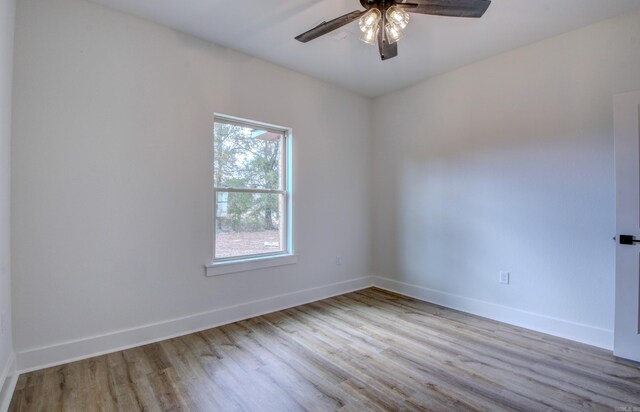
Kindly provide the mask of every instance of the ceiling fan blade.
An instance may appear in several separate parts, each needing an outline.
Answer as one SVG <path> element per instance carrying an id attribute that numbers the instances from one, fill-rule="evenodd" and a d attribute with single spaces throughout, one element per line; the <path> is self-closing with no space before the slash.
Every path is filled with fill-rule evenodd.
<path id="1" fill-rule="evenodd" d="M 470 17 L 477 18 L 482 17 L 491 4 L 491 0 L 407 0 L 407 3 L 399 3 L 395 4 L 408 12 L 423 14 L 444 16 L 457 17 Z"/>
<path id="2" fill-rule="evenodd" d="M 385 47 L 379 47 L 380 51 L 381 59 L 384 61 L 392 58 L 397 56 L 398 55 L 398 51 L 397 42 L 392 44 L 385 43 Z"/>
<path id="3" fill-rule="evenodd" d="M 389 45 L 386 34 L 386 32 L 383 27 L 378 33 L 378 46 L 382 62 L 383 61 L 390 59 L 398 55 L 398 51 L 397 42 Z"/>
<path id="4" fill-rule="evenodd" d="M 354 11 L 352 12 L 327 22 L 323 22 L 312 29 L 295 37 L 296 40 L 305 43 L 324 35 L 356 20 L 360 18 L 367 11 Z"/>

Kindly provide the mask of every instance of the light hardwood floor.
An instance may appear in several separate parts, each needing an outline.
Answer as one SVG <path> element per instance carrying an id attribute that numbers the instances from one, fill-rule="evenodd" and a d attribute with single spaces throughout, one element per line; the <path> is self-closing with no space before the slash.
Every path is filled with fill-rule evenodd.
<path id="1" fill-rule="evenodd" d="M 604 410 L 640 407 L 640 365 L 616 359 L 607 351 L 466 314 L 372 288 L 174 339 L 22 375 L 11 403 L 10 411 L 237 411 L 329 411 L 406 410 L 565 411 Z"/>

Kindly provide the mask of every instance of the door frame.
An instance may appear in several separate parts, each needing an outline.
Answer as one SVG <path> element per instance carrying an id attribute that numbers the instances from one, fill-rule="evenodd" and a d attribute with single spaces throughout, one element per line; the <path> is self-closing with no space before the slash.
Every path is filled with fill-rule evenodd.
<path id="1" fill-rule="evenodd" d="M 615 288 L 614 355 L 623 358 L 640 361 L 640 244 L 632 245 L 622 245 L 620 235 L 632 235 L 640 240 L 640 91 L 614 95 L 614 135 L 616 202 L 616 217 Z"/>

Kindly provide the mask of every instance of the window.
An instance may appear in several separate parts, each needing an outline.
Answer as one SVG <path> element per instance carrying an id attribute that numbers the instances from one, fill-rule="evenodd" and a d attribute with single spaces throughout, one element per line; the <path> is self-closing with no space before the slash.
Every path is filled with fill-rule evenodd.
<path id="1" fill-rule="evenodd" d="M 290 129 L 283 128 L 217 115 L 214 120 L 213 165 L 214 209 L 214 263 L 229 263 L 251 259 L 273 257 L 291 254 L 291 250 L 290 141 Z"/>

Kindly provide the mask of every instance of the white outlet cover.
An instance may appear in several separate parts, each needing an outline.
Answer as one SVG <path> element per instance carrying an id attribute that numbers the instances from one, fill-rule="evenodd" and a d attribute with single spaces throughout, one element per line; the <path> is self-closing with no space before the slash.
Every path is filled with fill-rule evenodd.
<path id="1" fill-rule="evenodd" d="M 499 282 L 502 284 L 506 284 L 508 285 L 510 281 L 510 276 L 509 272 L 503 271 L 501 272 L 500 273 Z"/>

